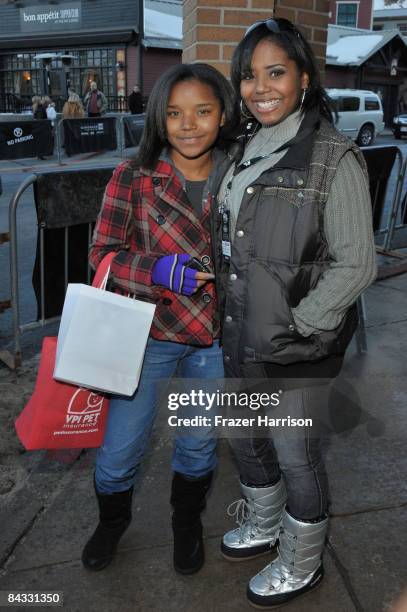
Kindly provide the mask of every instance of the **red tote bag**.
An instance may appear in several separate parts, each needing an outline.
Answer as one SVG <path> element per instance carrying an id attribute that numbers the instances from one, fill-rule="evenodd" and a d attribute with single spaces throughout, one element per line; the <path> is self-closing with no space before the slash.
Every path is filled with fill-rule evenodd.
<path id="1" fill-rule="evenodd" d="M 15 422 L 18 437 L 26 450 L 84 448 L 92 448 L 102 446 L 108 410 L 109 399 L 102 394 L 83 388 L 53 380 L 57 343 L 57 337 L 46 337 L 43 341 L 39 370 L 34 391 L 29 401 Z M 115 253 L 109 253 L 103 260 L 99 266 L 92 286 L 99 286 L 107 272 Z"/>

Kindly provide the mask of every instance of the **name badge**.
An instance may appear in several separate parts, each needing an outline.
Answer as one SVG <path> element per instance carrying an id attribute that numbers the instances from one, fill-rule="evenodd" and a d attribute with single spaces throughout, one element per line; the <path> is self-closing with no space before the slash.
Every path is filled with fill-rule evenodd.
<path id="1" fill-rule="evenodd" d="M 222 254 L 226 261 L 229 261 L 231 257 L 231 243 L 228 241 L 223 241 L 222 239 Z"/>
<path id="2" fill-rule="evenodd" d="M 222 254 L 225 261 L 229 262 L 231 257 L 231 251 L 230 228 L 230 210 L 223 210 L 221 213 L 222 221 L 221 219 L 222 225 Z"/>

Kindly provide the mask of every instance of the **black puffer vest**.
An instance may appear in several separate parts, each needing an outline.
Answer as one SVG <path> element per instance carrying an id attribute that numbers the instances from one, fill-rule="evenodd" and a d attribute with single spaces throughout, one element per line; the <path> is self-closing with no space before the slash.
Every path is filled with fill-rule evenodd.
<path id="1" fill-rule="evenodd" d="M 297 136 L 297 140 L 275 166 L 262 174 L 246 189 L 239 212 L 230 265 L 222 264 L 220 226 L 220 215 L 215 211 L 215 253 L 218 294 L 223 322 L 223 344 L 225 361 L 241 364 L 260 362 L 273 364 L 271 375 L 303 377 L 332 377 L 338 374 L 346 348 L 351 340 L 357 321 L 356 306 L 350 308 L 338 328 L 305 338 L 297 332 L 291 310 L 308 294 L 331 264 L 324 232 L 324 209 L 333 179 L 340 160 L 347 151 L 352 150 L 361 166 L 366 171 L 364 159 L 357 147 L 349 140 L 338 133 L 326 120 L 311 112 L 304 118 Z"/>

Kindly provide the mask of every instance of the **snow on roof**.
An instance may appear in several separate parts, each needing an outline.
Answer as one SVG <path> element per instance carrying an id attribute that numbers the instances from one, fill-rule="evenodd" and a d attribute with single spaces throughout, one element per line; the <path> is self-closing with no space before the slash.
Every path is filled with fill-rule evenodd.
<path id="1" fill-rule="evenodd" d="M 147 9 L 146 7 L 144 14 L 144 27 L 145 35 L 150 37 L 153 36 L 164 38 L 171 38 L 182 39 L 182 18 L 180 17 L 162 13 L 155 10 Z"/>
<path id="2" fill-rule="evenodd" d="M 328 25 L 328 37 L 326 55 L 326 62 L 330 65 L 344 66 L 349 65 L 360 66 L 392 39 L 399 38 L 406 46 L 406 42 L 397 29 L 393 29 L 378 31 L 362 30 Z"/>
<path id="3" fill-rule="evenodd" d="M 342 37 L 353 36 L 359 35 L 360 36 L 367 35 L 371 35 L 373 31 L 364 29 L 356 28 L 345 26 L 340 26 L 336 24 L 328 24 L 328 37 L 327 44 L 330 45 L 332 44 Z"/>
<path id="4" fill-rule="evenodd" d="M 182 48 L 182 16 L 173 15 L 155 10 L 146 7 L 144 11 L 144 42 L 145 46 L 175 48 Z"/>
<path id="5" fill-rule="evenodd" d="M 334 59 L 338 62 L 343 64 L 354 63 L 368 55 L 383 39 L 382 35 L 375 34 L 368 36 L 345 36 L 327 47 L 327 58 L 329 57 Z"/>

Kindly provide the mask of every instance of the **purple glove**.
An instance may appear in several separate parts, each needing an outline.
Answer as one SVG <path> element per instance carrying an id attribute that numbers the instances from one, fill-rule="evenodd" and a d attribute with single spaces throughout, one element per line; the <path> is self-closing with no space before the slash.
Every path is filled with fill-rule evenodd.
<path id="1" fill-rule="evenodd" d="M 197 271 L 184 265 L 192 258 L 187 254 L 172 254 L 160 258 L 155 264 L 152 271 L 152 284 L 165 286 L 173 292 L 189 296 L 192 295 L 197 287 L 198 282 L 196 276 Z"/>

